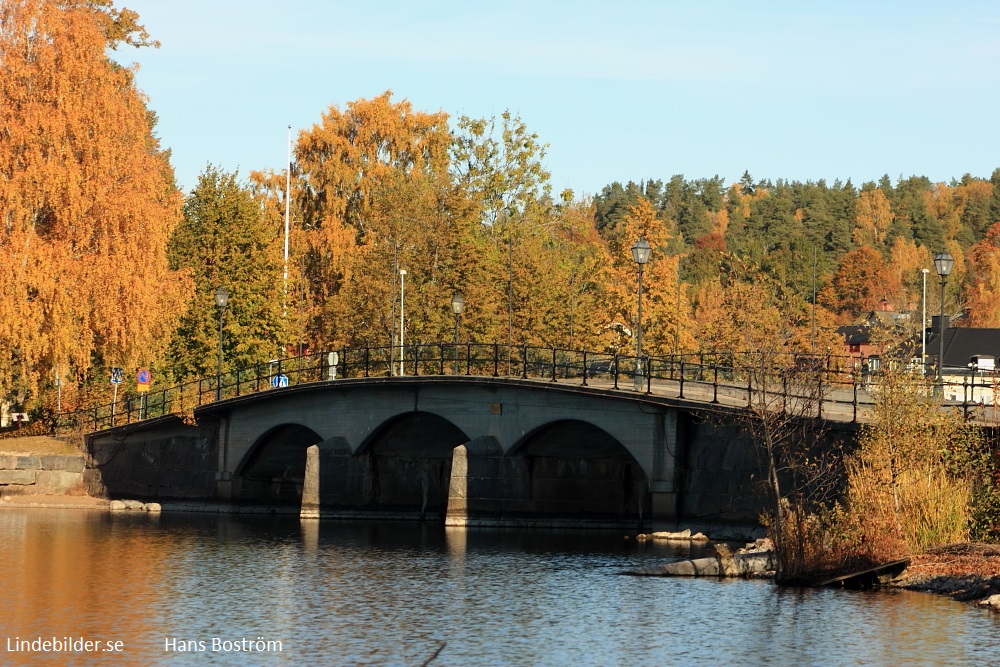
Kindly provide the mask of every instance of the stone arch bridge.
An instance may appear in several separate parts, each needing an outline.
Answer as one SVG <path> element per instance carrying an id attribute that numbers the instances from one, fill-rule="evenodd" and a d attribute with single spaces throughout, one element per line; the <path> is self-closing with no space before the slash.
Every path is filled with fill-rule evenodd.
<path id="1" fill-rule="evenodd" d="M 736 407 L 611 388 L 502 377 L 418 376 L 327 380 L 251 394 L 202 405 L 186 420 L 170 415 L 98 431 L 87 436 L 92 488 L 113 497 L 172 502 L 220 503 L 233 507 L 296 507 L 301 498 L 307 447 L 318 445 L 320 511 L 323 516 L 442 519 L 452 525 L 681 527 L 755 526 L 763 504 L 753 480 L 760 478 L 752 447 L 734 417 Z"/>

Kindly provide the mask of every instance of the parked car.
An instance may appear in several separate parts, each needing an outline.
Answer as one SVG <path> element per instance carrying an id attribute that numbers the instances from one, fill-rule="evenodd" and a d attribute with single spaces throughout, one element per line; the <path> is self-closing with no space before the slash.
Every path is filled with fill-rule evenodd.
<path id="1" fill-rule="evenodd" d="M 587 372 L 588 378 L 604 377 L 609 378 L 617 373 L 617 364 L 615 359 L 606 359 L 608 360 L 595 361 L 590 363 Z"/>

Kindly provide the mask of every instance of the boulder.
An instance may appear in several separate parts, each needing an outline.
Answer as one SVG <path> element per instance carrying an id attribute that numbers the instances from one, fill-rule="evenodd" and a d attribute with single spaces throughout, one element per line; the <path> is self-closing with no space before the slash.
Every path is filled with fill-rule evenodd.
<path id="1" fill-rule="evenodd" d="M 989 597 L 982 600 L 978 602 L 979 607 L 980 606 L 992 608 L 995 611 L 1000 611 L 1000 594 L 994 594 Z"/>
<path id="2" fill-rule="evenodd" d="M 690 541 L 691 537 L 691 530 L 687 529 L 677 532 L 673 532 L 661 531 L 652 533 L 650 537 L 655 540 L 682 541 Z"/>
<path id="3" fill-rule="evenodd" d="M 662 565 L 628 572 L 626 574 L 641 576 L 687 576 L 691 577 L 706 576 L 719 576 L 720 572 L 718 560 L 714 558 L 699 558 L 701 559 L 686 560 L 666 563 Z"/>
<path id="4" fill-rule="evenodd" d="M 626 574 L 641 576 L 689 576 L 693 577 L 704 576 L 729 577 L 763 577 L 774 573 L 775 565 L 772 551 L 766 551 L 742 553 L 742 548 L 734 554 L 726 544 L 715 544 L 716 557 L 703 558 L 670 562 L 663 565 L 626 572 Z"/>
<path id="5" fill-rule="evenodd" d="M 659 531 L 648 534 L 640 534 L 635 538 L 640 541 L 649 540 L 678 541 L 690 542 L 693 541 L 709 541 L 708 537 L 700 532 L 692 534 L 693 533 L 688 529 L 676 532 Z"/>

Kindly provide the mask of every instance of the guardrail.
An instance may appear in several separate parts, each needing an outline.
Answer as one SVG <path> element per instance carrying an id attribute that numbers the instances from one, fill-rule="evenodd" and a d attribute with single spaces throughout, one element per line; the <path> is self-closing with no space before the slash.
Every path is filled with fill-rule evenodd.
<path id="1" fill-rule="evenodd" d="M 772 360 L 764 370 L 751 363 L 756 357 L 748 353 L 693 353 L 641 358 L 625 355 L 524 345 L 513 346 L 497 343 L 436 343 L 389 347 L 350 348 L 281 359 L 144 393 L 129 393 L 114 403 L 58 415 L 58 428 L 96 431 L 172 414 L 185 415 L 200 406 L 241 396 L 341 378 L 369 378 L 403 376 L 462 376 L 515 378 L 579 384 L 665 396 L 734 407 L 746 407 L 766 399 L 770 409 L 795 408 L 800 414 L 856 422 L 874 405 L 872 377 L 853 368 L 853 358 L 828 355 L 820 357 L 786 354 Z M 967 419 L 986 407 L 976 401 L 990 395 L 990 407 L 996 412 L 991 384 L 983 377 L 980 384 L 973 382 L 948 383 L 944 393 L 964 397 L 949 404 L 962 412 Z"/>

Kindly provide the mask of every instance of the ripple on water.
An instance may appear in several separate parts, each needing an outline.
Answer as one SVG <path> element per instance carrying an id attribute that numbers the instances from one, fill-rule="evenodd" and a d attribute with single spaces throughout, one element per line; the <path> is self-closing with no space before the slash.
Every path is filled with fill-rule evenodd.
<path id="1" fill-rule="evenodd" d="M 260 657 L 259 664 L 420 665 L 446 643 L 433 665 L 700 665 L 731 661 L 767 665 L 986 665 L 994 661 L 1000 624 L 995 616 L 936 596 L 900 591 L 874 593 L 778 589 L 767 582 L 625 577 L 618 572 L 700 553 L 685 546 L 624 542 L 620 535 L 570 532 L 454 531 L 418 524 L 299 523 L 289 518 L 176 515 L 120 519 L 102 514 L 0 511 L 0 561 L 22 575 L 5 588 L 6 615 L 0 627 L 10 634 L 118 634 L 129 643 L 131 664 L 203 664 L 205 657 L 163 652 L 163 638 L 262 637 L 283 642 L 284 653 Z M 213 665 L 244 665 L 246 655 L 211 655 Z M 90 658 L 85 664 L 126 664 L 120 660 Z"/>

